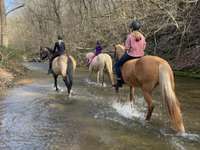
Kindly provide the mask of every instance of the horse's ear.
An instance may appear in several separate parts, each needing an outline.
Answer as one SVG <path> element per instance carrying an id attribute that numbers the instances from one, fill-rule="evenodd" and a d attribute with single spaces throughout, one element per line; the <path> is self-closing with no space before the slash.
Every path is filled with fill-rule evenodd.
<path id="1" fill-rule="evenodd" d="M 40 46 L 40 51 L 42 51 L 43 50 L 43 46 Z"/>
<path id="2" fill-rule="evenodd" d="M 116 51 L 116 46 L 117 45 L 113 44 L 113 50 Z"/>

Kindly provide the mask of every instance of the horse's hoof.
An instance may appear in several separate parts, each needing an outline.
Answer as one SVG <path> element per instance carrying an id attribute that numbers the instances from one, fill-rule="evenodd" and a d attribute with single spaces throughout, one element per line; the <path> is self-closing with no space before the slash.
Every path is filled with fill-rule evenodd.
<path id="1" fill-rule="evenodd" d="M 72 95 L 70 92 L 68 95 L 69 99 Z"/>
<path id="2" fill-rule="evenodd" d="M 134 108 L 134 104 L 132 103 L 130 105 L 132 110 Z"/>

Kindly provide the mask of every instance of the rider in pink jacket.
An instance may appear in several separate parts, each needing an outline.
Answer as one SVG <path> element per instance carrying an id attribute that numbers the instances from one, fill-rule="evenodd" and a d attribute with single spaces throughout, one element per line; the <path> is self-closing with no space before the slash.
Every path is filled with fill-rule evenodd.
<path id="1" fill-rule="evenodd" d="M 121 74 L 121 68 L 124 63 L 129 60 L 142 57 L 143 55 L 144 57 L 144 50 L 146 46 L 146 43 L 145 38 L 142 33 L 139 32 L 141 25 L 139 22 L 134 20 L 131 24 L 130 27 L 132 31 L 127 37 L 125 44 L 125 49 L 126 51 L 123 56 L 119 59 L 115 65 L 115 67 L 117 78 L 117 84 L 115 86 L 116 92 L 118 92 L 119 87 L 122 87 L 123 81 Z"/>

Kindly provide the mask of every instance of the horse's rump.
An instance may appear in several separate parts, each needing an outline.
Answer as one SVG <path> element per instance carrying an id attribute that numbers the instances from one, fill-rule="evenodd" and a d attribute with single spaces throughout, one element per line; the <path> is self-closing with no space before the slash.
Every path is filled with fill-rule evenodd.
<path id="1" fill-rule="evenodd" d="M 159 76 L 159 64 L 163 63 L 167 63 L 166 61 L 156 56 L 145 56 L 138 59 L 136 59 L 130 60 L 125 63 L 122 68 L 122 74 L 123 78 L 126 83 L 132 84 L 136 86 L 140 86 L 140 83 L 147 83 L 151 82 L 152 86 L 156 86 L 154 85 L 158 84 Z"/>
<path id="2" fill-rule="evenodd" d="M 112 60 L 111 56 L 105 53 L 102 53 L 94 57 L 92 61 L 90 62 L 89 69 L 90 72 L 95 71 L 99 72 L 100 70 L 100 74 L 103 75 L 104 68 L 106 68 L 106 70 L 112 83 L 112 85 L 114 84 L 113 73 L 112 66 L 113 68 L 112 64 Z M 93 56 L 93 53 L 89 52 L 91 53 L 86 54 L 86 58 L 87 58 L 89 62 Z"/>
<path id="3" fill-rule="evenodd" d="M 70 70 L 70 73 L 72 70 L 72 74 L 74 72 L 76 67 L 76 63 L 73 57 L 71 56 L 62 55 L 57 57 L 53 60 L 52 64 L 52 68 L 55 73 L 59 75 L 59 74 L 63 76 L 64 78 L 69 70 Z"/>

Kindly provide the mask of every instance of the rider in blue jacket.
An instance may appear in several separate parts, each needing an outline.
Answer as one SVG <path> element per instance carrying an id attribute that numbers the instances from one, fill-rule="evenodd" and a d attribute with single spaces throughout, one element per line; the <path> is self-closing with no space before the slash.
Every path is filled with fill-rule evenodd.
<path id="1" fill-rule="evenodd" d="M 53 59 L 57 57 L 58 56 L 65 54 L 65 44 L 62 37 L 59 35 L 58 37 L 58 41 L 56 42 L 55 43 L 53 51 L 53 55 L 49 62 L 49 67 L 48 74 L 52 73 L 52 63 Z"/>

